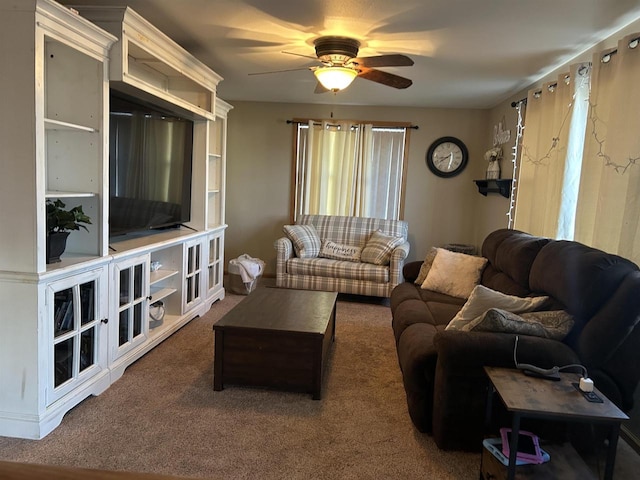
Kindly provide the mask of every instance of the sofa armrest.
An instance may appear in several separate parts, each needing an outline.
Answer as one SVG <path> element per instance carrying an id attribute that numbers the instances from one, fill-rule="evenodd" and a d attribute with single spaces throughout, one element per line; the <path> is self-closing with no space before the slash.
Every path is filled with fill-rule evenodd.
<path id="1" fill-rule="evenodd" d="M 465 373 L 470 375 L 482 373 L 482 367 L 489 366 L 515 368 L 514 357 L 515 334 L 484 332 L 467 332 L 446 330 L 438 333 L 434 339 L 434 344 L 438 354 L 438 362 L 440 366 L 447 374 L 464 375 Z M 580 363 L 578 355 L 567 345 L 559 341 L 527 335 L 520 335 L 517 350 L 517 357 L 518 363 L 525 363 L 545 368 Z"/>
<path id="2" fill-rule="evenodd" d="M 435 372 L 433 418 L 433 431 L 434 439 L 439 448 L 447 450 L 453 449 L 476 450 L 481 443 L 483 435 L 487 392 L 489 381 L 482 367 L 487 366 L 514 368 L 513 350 L 515 341 L 515 334 L 479 332 L 442 331 L 433 338 L 438 357 Z M 545 368 L 579 363 L 577 355 L 571 348 L 559 341 L 536 337 L 520 335 L 518 344 L 517 357 L 519 363 L 528 363 Z"/>
<path id="3" fill-rule="evenodd" d="M 422 261 L 414 261 L 404 264 L 403 271 L 404 281 L 414 283 L 418 277 L 421 267 L 424 262 Z"/>
<path id="4" fill-rule="evenodd" d="M 295 256 L 292 241 L 287 237 L 280 237 L 274 243 L 274 247 L 276 250 L 276 281 L 278 288 L 285 285 L 281 284 L 286 273 L 286 264 L 289 259 Z"/>
<path id="5" fill-rule="evenodd" d="M 389 273 L 390 291 L 397 285 L 403 282 L 403 270 L 404 262 L 408 255 L 410 250 L 410 246 L 409 242 L 405 242 L 394 249 L 391 256 L 389 267 Z"/>

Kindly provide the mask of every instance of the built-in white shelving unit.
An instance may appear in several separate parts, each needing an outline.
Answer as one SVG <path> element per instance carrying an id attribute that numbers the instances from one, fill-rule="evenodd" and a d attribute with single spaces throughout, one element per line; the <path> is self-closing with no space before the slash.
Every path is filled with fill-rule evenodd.
<path id="1" fill-rule="evenodd" d="M 128 7 L 79 7 L 79 14 L 50 0 L 0 0 L 0 58 L 12 65 L 0 74 L 0 109 L 11 113 L 0 129 L 4 175 L 0 176 L 0 221 L 11 228 L 0 228 L 0 242 L 5 248 L 0 257 L 0 299 L 12 315 L 0 314 L 0 436 L 43 438 L 60 423 L 65 413 L 89 395 L 98 395 L 125 372 L 126 367 L 225 296 L 222 284 L 226 147 L 226 119 L 231 106 L 215 97 L 220 77 Z M 191 221 L 181 228 L 109 238 L 109 88 L 114 88 L 194 120 Z M 69 209 L 80 204 L 92 221 L 88 231 L 71 232 L 60 263 L 46 264 L 45 203 L 49 200 L 61 199 Z M 150 321 L 149 311 L 161 301 L 164 315 L 161 321 Z"/>

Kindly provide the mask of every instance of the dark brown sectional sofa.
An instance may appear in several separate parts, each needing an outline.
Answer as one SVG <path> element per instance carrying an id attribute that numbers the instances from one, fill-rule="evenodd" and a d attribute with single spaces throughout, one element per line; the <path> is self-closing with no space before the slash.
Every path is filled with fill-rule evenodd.
<path id="1" fill-rule="evenodd" d="M 561 341 L 532 336 L 519 336 L 518 361 L 546 368 L 577 363 L 585 366 L 596 387 L 624 411 L 631 410 L 634 390 L 640 377 L 640 273 L 635 263 L 576 242 L 550 240 L 514 230 L 502 229 L 488 235 L 482 246 L 482 255 L 489 260 L 481 278 L 481 285 L 515 296 L 546 295 L 551 297 L 550 309 L 564 309 L 574 317 L 575 323 L 568 335 Z M 422 262 L 411 262 L 404 266 L 405 281 L 393 290 L 390 299 L 398 359 L 402 373 L 410 417 L 419 431 L 431 433 L 440 449 L 479 451 L 484 430 L 483 424 L 488 382 L 482 366 L 514 367 L 513 352 L 515 335 L 511 333 L 451 331 L 444 329 L 466 301 L 424 289 L 414 283 Z"/>

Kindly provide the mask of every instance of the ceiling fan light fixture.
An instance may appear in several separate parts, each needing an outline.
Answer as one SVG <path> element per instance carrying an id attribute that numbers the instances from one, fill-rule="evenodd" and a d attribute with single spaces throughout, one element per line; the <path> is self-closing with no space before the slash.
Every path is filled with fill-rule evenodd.
<path id="1" fill-rule="evenodd" d="M 314 74 L 319 82 L 327 89 L 336 92 L 345 88 L 351 84 L 358 74 L 358 71 L 352 68 L 337 66 L 327 66 L 314 69 Z"/>

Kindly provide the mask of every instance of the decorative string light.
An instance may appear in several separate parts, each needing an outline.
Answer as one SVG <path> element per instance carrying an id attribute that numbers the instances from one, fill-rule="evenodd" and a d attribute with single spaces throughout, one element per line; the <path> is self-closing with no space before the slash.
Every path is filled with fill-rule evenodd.
<path id="1" fill-rule="evenodd" d="M 516 131 L 515 143 L 512 149 L 512 166 L 513 170 L 512 175 L 512 183 L 511 187 L 509 209 L 507 213 L 508 221 L 508 227 L 509 229 L 513 228 L 515 201 L 517 177 L 517 159 L 520 140 L 522 136 L 524 127 L 522 120 L 522 110 L 523 102 L 521 101 L 515 106 L 518 114 L 518 119 Z"/>

